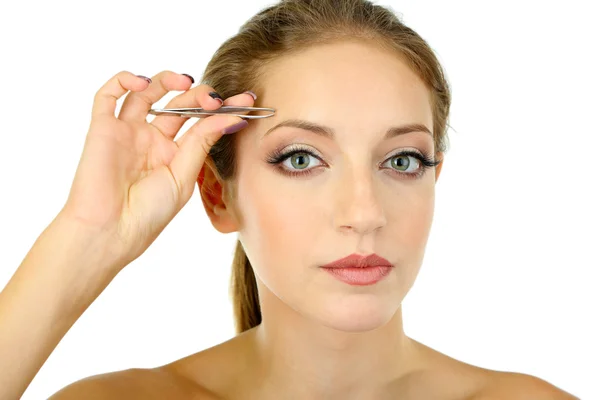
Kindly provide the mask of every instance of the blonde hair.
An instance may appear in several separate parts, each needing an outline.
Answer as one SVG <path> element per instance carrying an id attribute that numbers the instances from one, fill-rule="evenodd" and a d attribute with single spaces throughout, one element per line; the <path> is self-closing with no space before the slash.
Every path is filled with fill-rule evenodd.
<path id="1" fill-rule="evenodd" d="M 313 45 L 351 39 L 356 40 L 366 40 L 396 53 L 420 78 L 429 90 L 432 109 L 435 154 L 445 153 L 448 147 L 447 128 L 451 98 L 450 89 L 442 67 L 430 46 L 415 31 L 403 24 L 391 9 L 374 4 L 366 0 L 282 0 L 276 4 L 265 8 L 243 24 L 237 33 L 222 44 L 215 53 L 205 69 L 202 82 L 211 86 L 225 98 L 249 90 L 256 92 L 259 102 L 262 92 L 261 79 L 271 61 L 303 50 Z M 231 291 L 237 334 L 259 325 L 262 319 L 255 276 L 249 260 L 240 241 L 238 239 L 232 266 Z M 236 175 L 235 135 L 224 135 L 212 147 L 209 154 L 222 180 L 234 179 Z"/>

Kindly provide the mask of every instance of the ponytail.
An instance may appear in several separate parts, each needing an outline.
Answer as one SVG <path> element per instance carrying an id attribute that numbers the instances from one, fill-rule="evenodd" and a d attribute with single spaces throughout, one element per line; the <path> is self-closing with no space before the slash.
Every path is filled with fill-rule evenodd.
<path id="1" fill-rule="evenodd" d="M 235 321 L 236 333 L 239 334 L 260 324 L 262 318 L 260 308 L 257 284 L 255 276 L 249 260 L 239 239 L 236 245 L 232 266 L 231 283 L 231 294 Z"/>

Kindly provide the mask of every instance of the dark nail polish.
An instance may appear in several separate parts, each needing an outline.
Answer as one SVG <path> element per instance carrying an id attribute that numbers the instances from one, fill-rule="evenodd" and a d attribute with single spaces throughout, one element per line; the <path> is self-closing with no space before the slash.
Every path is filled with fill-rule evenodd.
<path id="1" fill-rule="evenodd" d="M 222 104 L 224 100 L 217 92 L 212 91 L 214 92 L 209 92 L 209 96 L 213 98 L 213 99 L 217 99 L 221 101 Z"/>
<path id="2" fill-rule="evenodd" d="M 227 127 L 221 132 L 224 134 L 229 134 L 237 132 L 244 128 L 248 126 L 249 124 L 246 120 L 242 120 L 242 121 L 233 125 Z"/>
<path id="3" fill-rule="evenodd" d="M 152 80 L 149 78 L 145 76 L 141 75 L 136 75 L 136 76 L 146 80 L 148 83 L 152 83 Z"/>
<path id="4" fill-rule="evenodd" d="M 185 73 L 180 74 L 186 76 L 191 80 L 192 84 L 196 83 L 195 82 L 194 78 L 190 75 Z"/>

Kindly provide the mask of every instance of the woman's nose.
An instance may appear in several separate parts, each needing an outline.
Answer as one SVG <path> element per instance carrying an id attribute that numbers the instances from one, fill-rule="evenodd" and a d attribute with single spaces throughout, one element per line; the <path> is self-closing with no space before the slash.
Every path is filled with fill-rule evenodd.
<path id="1" fill-rule="evenodd" d="M 336 195 L 334 212 L 336 225 L 339 229 L 352 230 L 359 234 L 367 234 L 384 226 L 386 221 L 384 209 L 376 189 L 376 183 L 373 178 L 372 172 L 350 175 L 341 183 Z"/>

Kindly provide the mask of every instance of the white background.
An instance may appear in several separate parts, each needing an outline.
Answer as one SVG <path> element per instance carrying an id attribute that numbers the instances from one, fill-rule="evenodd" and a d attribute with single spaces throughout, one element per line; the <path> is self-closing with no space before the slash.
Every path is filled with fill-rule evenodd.
<path id="1" fill-rule="evenodd" d="M 600 143 L 598 54 L 600 30 L 591 1 L 546 2 L 410 1 L 379 1 L 393 7 L 408 24 L 427 40 L 439 56 L 452 86 L 450 148 L 437 188 L 436 212 L 423 268 L 404 304 L 406 334 L 457 359 L 487 368 L 527 373 L 540 377 L 584 399 L 600 398 L 597 384 L 600 330 L 598 326 L 599 210 L 597 153 Z M 87 133 L 93 96 L 98 88 L 115 73 L 123 69 L 150 76 L 165 69 L 192 74 L 198 83 L 206 63 L 220 44 L 236 32 L 240 25 L 271 1 L 119 1 L 107 0 L 99 2 L 36 1 L 7 3 L 0 12 L 1 56 L 0 259 L 0 288 L 6 284 L 34 242 L 65 202 Z M 69 331 L 28 388 L 23 399 L 44 399 L 69 383 L 94 374 L 134 367 L 155 367 L 223 342 L 233 336 L 233 321 L 228 294 L 228 282 L 236 234 L 220 235 L 209 223 L 196 190 L 190 201 L 147 251 L 120 274 Z M 175 92 L 156 105 L 163 107 Z"/>

